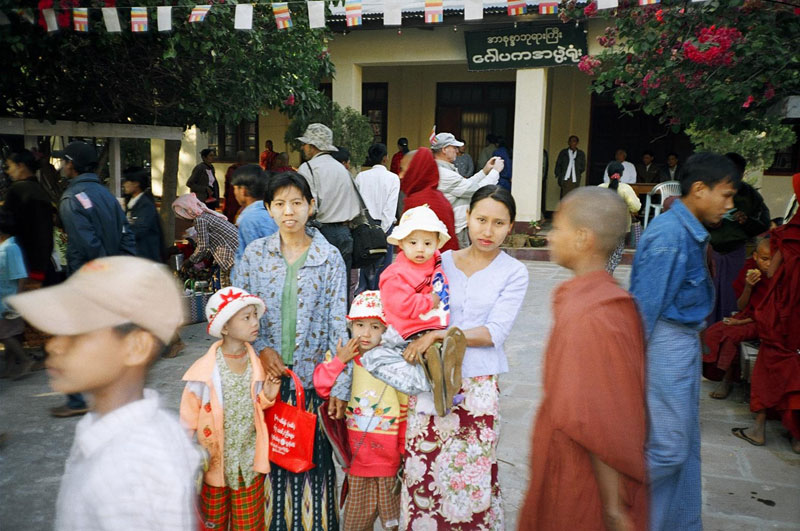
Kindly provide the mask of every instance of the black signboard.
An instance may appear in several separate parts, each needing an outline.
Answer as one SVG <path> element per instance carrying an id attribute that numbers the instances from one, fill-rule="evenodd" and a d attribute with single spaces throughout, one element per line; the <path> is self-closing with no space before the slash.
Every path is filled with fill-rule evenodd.
<path id="1" fill-rule="evenodd" d="M 587 40 L 583 25 L 553 23 L 521 26 L 487 31 L 465 32 L 468 67 L 469 71 L 499 70 L 570 65 L 577 65 L 581 57 L 587 53 Z"/>

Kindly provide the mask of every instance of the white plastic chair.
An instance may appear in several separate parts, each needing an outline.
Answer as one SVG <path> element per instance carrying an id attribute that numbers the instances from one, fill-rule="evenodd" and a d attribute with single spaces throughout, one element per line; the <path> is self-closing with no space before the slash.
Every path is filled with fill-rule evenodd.
<path id="1" fill-rule="evenodd" d="M 668 197 L 681 195 L 680 182 L 678 181 L 667 181 L 658 184 L 649 192 L 647 193 L 645 205 L 645 209 L 644 228 L 646 228 L 649 220 L 651 207 L 654 211 L 653 219 L 660 214 L 664 203 Z M 660 202 L 655 204 L 652 200 L 652 197 L 657 194 L 660 194 Z"/>

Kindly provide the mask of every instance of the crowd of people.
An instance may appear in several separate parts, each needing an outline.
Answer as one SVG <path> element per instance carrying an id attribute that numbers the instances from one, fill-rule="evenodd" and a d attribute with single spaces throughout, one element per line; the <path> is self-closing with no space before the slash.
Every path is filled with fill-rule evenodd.
<path id="1" fill-rule="evenodd" d="M 491 137 L 475 166 L 453 134 L 438 132 L 427 147 L 411 150 L 403 137 L 391 162 L 385 144 L 371 145 L 366 166 L 353 178 L 346 149 L 335 146 L 331 129 L 316 122 L 299 139 L 305 160 L 296 171 L 264 171 L 280 160 L 269 142 L 259 165 L 240 163 L 229 174 L 223 206 L 213 164 L 215 152 L 207 150 L 187 183 L 191 191 L 169 205 L 178 217 L 190 223 L 194 246 L 180 270 L 186 275 L 210 262 L 217 288 L 205 307 L 208 334 L 218 340 L 185 372 L 179 424 L 144 382 L 153 360 L 178 343 L 185 302 L 172 274 L 159 264 L 167 254 L 147 170 L 131 167 L 123 174 L 124 207 L 99 180 L 94 146 L 75 141 L 58 153 L 70 182 L 59 203 L 58 218 L 66 233 L 65 281 L 56 278 L 52 233 L 56 211 L 36 187 L 35 168 L 23 152 L 9 161 L 15 183 L 0 213 L 0 263 L 3 267 L 0 331 L 10 374 L 27 369 L 18 339 L 24 320 L 46 333 L 51 387 L 69 397 L 56 416 L 88 414 L 79 423 L 57 502 L 56 529 L 191 529 L 372 529 L 378 518 L 386 529 L 505 529 L 497 459 L 500 411 L 499 376 L 509 370 L 504 345 L 518 316 L 528 287 L 528 268 L 500 249 L 515 224 L 516 205 L 510 189 L 510 155 L 502 139 Z M 553 293 L 554 323 L 544 357 L 544 394 L 533 431 L 530 481 L 518 529 L 701 529 L 699 395 L 702 360 L 722 374 L 714 399 L 726 397 L 735 379 L 736 343 L 758 337 L 761 347 L 752 378 L 753 427 L 733 429 L 733 436 L 763 446 L 767 414 L 776 411 L 793 438 L 791 447 L 800 454 L 799 285 L 800 217 L 768 231 L 769 214 L 757 192 L 741 182 L 744 169 L 736 157 L 696 153 L 680 168 L 681 196 L 645 230 L 635 256 L 629 293 L 611 277 L 639 200 L 625 181 L 625 155 L 609 165 L 605 187 L 578 187 L 586 162 L 574 136 L 555 164 L 564 174 L 561 199 L 549 236 L 552 260 L 575 274 Z M 351 282 L 355 221 L 365 209 L 379 226 L 391 250 L 361 270 L 358 282 Z M 318 417 L 313 431 L 302 431 L 292 422 L 269 425 L 264 419 L 278 402 Z M 291 449 L 311 449 L 306 465 L 297 466 L 273 457 L 275 434 Z M 338 459 L 348 476 L 339 498 L 335 463 Z M 746 250 L 757 234 L 751 261 L 744 262 Z M 732 304 L 720 291 L 736 291 Z M 643 170 L 655 175 L 651 159 Z M 93 395 L 91 409 L 81 393 Z"/>

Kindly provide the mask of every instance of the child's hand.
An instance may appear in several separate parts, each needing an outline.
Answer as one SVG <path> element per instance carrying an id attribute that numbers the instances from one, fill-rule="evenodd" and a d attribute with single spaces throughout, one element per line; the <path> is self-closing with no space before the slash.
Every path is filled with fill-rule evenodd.
<path id="1" fill-rule="evenodd" d="M 343 347 L 341 339 L 337 342 L 337 358 L 344 364 L 346 364 L 358 355 L 358 338 L 351 338 Z"/>
<path id="2" fill-rule="evenodd" d="M 748 269 L 746 276 L 746 280 L 745 278 L 747 284 L 752 287 L 760 281 L 761 275 L 761 271 L 757 269 Z"/>
<path id="3" fill-rule="evenodd" d="M 440 300 L 441 300 L 438 294 L 434 291 L 431 292 L 432 308 L 436 308 L 439 304 Z"/>

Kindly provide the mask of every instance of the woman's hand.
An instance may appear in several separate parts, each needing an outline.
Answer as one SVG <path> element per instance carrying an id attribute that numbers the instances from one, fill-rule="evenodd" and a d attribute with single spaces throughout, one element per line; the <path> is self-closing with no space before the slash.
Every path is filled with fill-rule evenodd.
<path id="1" fill-rule="evenodd" d="M 436 340 L 440 340 L 444 336 L 438 337 L 445 331 L 432 331 L 410 342 L 403 354 L 404 359 L 409 363 L 413 364 L 418 362 L 420 355 L 427 351 Z"/>
<path id="2" fill-rule="evenodd" d="M 279 353 L 271 348 L 267 347 L 259 352 L 259 358 L 266 374 L 269 378 L 280 378 L 287 374 L 287 369 L 283 362 Z"/>
<path id="3" fill-rule="evenodd" d="M 346 364 L 358 355 L 358 338 L 353 337 L 342 347 L 342 341 L 340 338 L 337 343 L 337 352 L 336 357 L 344 364 Z"/>

